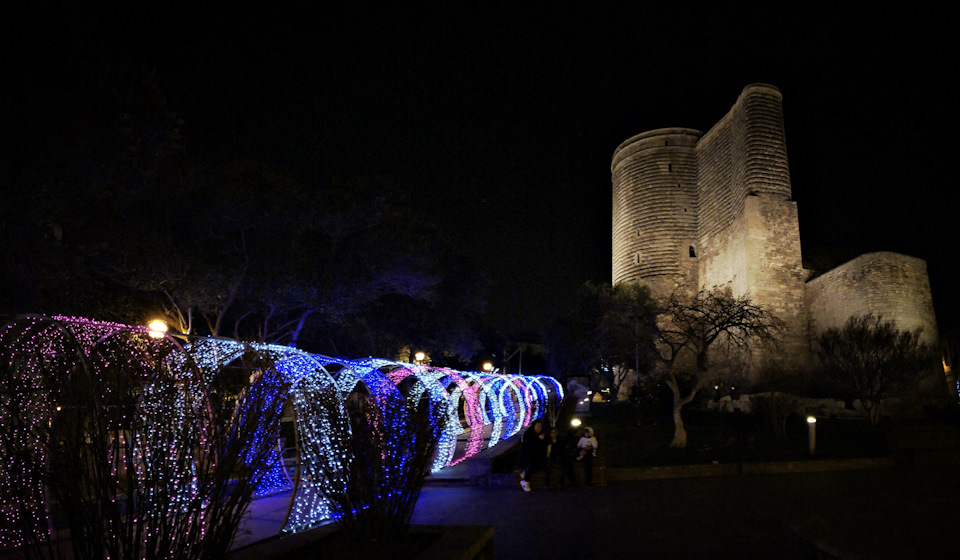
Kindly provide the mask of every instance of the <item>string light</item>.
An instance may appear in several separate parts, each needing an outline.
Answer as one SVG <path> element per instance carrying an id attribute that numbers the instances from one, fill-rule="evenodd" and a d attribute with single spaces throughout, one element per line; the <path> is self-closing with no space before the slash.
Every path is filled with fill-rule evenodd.
<path id="1" fill-rule="evenodd" d="M 368 418 L 383 454 L 385 484 L 402 479 L 407 458 L 399 451 L 405 415 L 413 413 L 424 397 L 438 405 L 429 408 L 446 417 L 432 465 L 434 472 L 480 453 L 488 436 L 490 448 L 513 435 L 563 399 L 562 387 L 554 378 L 463 371 L 373 358 L 350 360 L 310 354 L 296 348 L 198 337 L 182 348 L 168 337 L 151 339 L 147 328 L 68 317 L 41 318 L 27 317 L 0 329 L 7 375 L 0 379 L 0 428 L 7 442 L 0 450 L 0 548 L 21 546 L 30 539 L 44 537 L 49 527 L 44 492 L 35 467 L 46 460 L 46 442 L 36 436 L 38 426 L 51 422 L 60 408 L 59 397 L 64 379 L 52 379 L 45 372 L 70 372 L 77 362 L 68 354 L 66 340 L 72 337 L 87 356 L 95 356 L 93 375 L 99 375 L 117 360 L 125 360 L 125 367 L 155 370 L 159 359 L 165 375 L 145 376 L 134 418 L 127 419 L 142 427 L 142 433 L 120 446 L 136 454 L 134 480 L 149 485 L 154 472 L 169 473 L 164 483 L 172 496 L 145 513 L 154 516 L 175 515 L 197 496 L 196 454 L 203 446 L 207 432 L 197 423 L 203 415 L 203 395 L 224 369 L 251 350 L 267 356 L 281 383 L 262 386 L 264 401 L 291 408 L 294 417 L 296 460 L 292 474 L 286 466 L 280 442 L 265 441 L 277 427 L 262 426 L 242 453 L 252 469 L 258 496 L 290 490 L 291 504 L 282 531 L 296 532 L 333 519 L 327 496 L 345 490 L 351 428 L 345 407 L 349 398 L 365 398 L 375 405 Z M 131 337 L 114 352 L 93 353 L 119 332 Z M 27 450 L 28 464 L 5 455 L 12 449 Z M 98 378 L 105 396 L 120 390 L 104 378 Z M 254 463 L 254 450 L 269 447 L 266 458 Z M 170 433 L 170 426 L 182 427 Z"/>

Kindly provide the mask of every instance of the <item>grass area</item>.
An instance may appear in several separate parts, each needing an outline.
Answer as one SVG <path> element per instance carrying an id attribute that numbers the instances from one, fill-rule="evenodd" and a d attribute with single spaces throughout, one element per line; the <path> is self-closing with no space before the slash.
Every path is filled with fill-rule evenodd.
<path id="1" fill-rule="evenodd" d="M 804 418 L 796 415 L 788 420 L 784 437 L 776 437 L 772 425 L 761 416 L 686 409 L 683 416 L 688 435 L 687 447 L 682 449 L 669 448 L 674 428 L 670 419 L 640 421 L 635 409 L 626 403 L 595 403 L 592 407 L 592 417 L 582 419 L 595 430 L 605 454 L 607 467 L 616 468 L 709 463 L 713 461 L 729 462 L 736 461 L 740 452 L 744 461 L 783 461 L 808 459 L 808 426 Z M 884 426 L 872 427 L 864 419 L 819 419 L 816 425 L 816 449 L 818 458 L 844 458 L 887 456 L 887 431 Z M 742 437 L 742 447 L 738 446 L 738 437 Z"/>

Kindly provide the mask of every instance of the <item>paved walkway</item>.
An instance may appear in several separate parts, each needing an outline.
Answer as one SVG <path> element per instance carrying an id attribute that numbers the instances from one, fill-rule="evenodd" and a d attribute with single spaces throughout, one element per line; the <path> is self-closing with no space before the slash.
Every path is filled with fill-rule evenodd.
<path id="1" fill-rule="evenodd" d="M 554 559 L 617 558 L 720 559 L 833 559 L 892 560 L 960 558 L 960 539 L 957 534 L 958 507 L 960 503 L 960 470 L 910 471 L 884 468 L 776 474 L 746 473 L 741 475 L 683 477 L 611 482 L 607 487 L 522 492 L 509 476 L 496 477 L 490 486 L 466 486 L 458 483 L 457 470 L 423 488 L 413 521 L 418 524 L 493 525 L 496 557 L 501 560 L 544 558 Z M 256 501 L 244 525 L 251 533 L 240 537 L 251 543 L 275 531 L 289 496 Z M 289 538 L 302 543 L 316 537 L 304 532 L 275 542 L 265 550 L 256 545 L 231 557 L 263 559 L 271 548 L 282 548 Z"/>
<path id="2" fill-rule="evenodd" d="M 957 535 L 957 515 L 960 498 L 957 471 L 908 472 L 892 470 L 868 470 L 669 479 L 613 483 L 607 487 L 525 493 L 511 485 L 483 487 L 428 487 L 424 489 L 413 522 L 431 524 L 487 524 L 495 526 L 494 542 L 497 559 L 669 558 L 710 559 L 741 558 L 804 559 L 827 558 L 874 559 L 960 559 L 960 540 Z"/>
<path id="3" fill-rule="evenodd" d="M 478 465 L 510 445 L 483 451 L 479 457 L 432 475 L 422 492 L 413 520 L 416 524 L 493 525 L 496 557 L 501 560 L 525 559 L 650 558 L 677 559 L 827 559 L 894 560 L 960 558 L 960 538 L 957 533 L 960 504 L 960 470 L 908 471 L 893 469 L 891 460 L 809 461 L 794 463 L 744 464 L 740 475 L 735 464 L 608 470 L 609 486 L 523 493 L 510 475 L 493 475 L 491 485 L 471 486 L 465 484 Z M 249 544 L 275 533 L 289 503 L 289 495 L 280 495 L 253 503 L 239 540 Z M 232 560 L 264 560 L 264 549 L 257 545 L 231 555 Z M 307 532 L 274 540 L 270 548 L 277 549 L 314 538 Z"/>

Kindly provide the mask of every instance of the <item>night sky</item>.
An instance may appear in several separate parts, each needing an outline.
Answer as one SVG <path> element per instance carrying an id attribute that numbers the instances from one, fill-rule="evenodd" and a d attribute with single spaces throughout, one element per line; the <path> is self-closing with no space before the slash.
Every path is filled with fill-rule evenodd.
<path id="1" fill-rule="evenodd" d="M 835 7 L 788 12 L 733 12 L 716 7 L 696 12 L 693 4 L 612 6 L 584 8 L 489 8 L 484 4 L 449 2 L 434 9 L 411 9 L 403 5 L 341 9 L 284 9 L 272 2 L 244 12 L 236 3 L 216 8 L 176 8 L 165 2 L 133 12 L 127 2 L 110 8 L 75 8 L 69 23 L 39 15 L 12 22 L 23 41 L 5 54 L 39 63 L 63 47 L 57 25 L 81 25 L 111 49 L 154 65 L 170 106 L 183 120 L 184 148 L 211 162 L 242 158 L 265 161 L 320 186 L 336 177 L 378 176 L 406 190 L 420 214 L 437 223 L 485 265 L 494 282 L 489 307 L 492 322 L 508 331 L 536 330 L 571 301 L 584 280 L 610 281 L 610 158 L 618 143 L 649 129 L 675 126 L 707 130 L 728 111 L 745 85 L 765 81 L 783 92 L 788 154 L 805 258 L 827 248 L 843 256 L 878 250 L 900 251 L 927 260 L 941 332 L 960 326 L 958 286 L 960 239 L 956 224 L 957 185 L 948 174 L 957 122 L 956 96 L 948 83 L 956 72 L 956 49 L 946 17 L 920 7 L 842 12 Z"/>

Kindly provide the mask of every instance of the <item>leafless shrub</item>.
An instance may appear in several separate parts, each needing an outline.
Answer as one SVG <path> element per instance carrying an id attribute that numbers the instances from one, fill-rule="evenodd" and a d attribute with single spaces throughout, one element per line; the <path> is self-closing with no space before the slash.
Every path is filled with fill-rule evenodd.
<path id="1" fill-rule="evenodd" d="M 136 329 L 122 330 L 99 339 L 82 339 L 58 322 L 49 320 L 7 324 L 0 334 L 0 390 L 5 394 L 26 381 L 31 389 L 4 400 L 1 454 L 17 459 L 19 483 L 28 508 L 45 503 L 55 530 L 27 526 L 45 518 L 32 511 L 20 516 L 15 530 L 25 537 L 19 547 L 27 558 L 222 558 L 234 538 L 242 515 L 249 505 L 265 461 L 276 442 L 283 403 L 281 383 L 269 358 L 249 351 L 238 367 L 247 374 L 241 386 L 228 388 L 215 376 L 205 376 L 190 353 L 171 341 L 153 342 Z M 37 492 L 46 493 L 48 498 L 39 503 Z"/>

